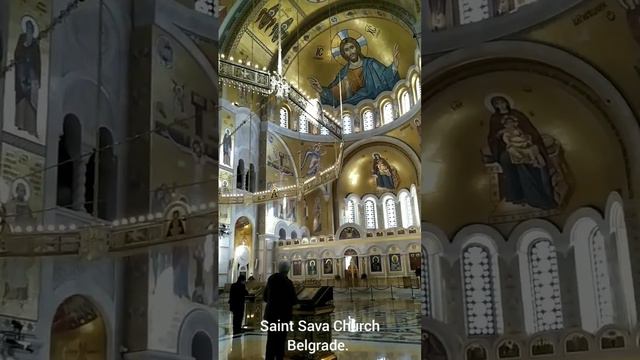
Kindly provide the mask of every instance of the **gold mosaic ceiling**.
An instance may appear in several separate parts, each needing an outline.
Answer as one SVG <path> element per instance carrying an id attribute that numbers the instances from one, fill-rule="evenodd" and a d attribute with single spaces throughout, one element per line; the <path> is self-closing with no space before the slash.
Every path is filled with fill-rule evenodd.
<path id="1" fill-rule="evenodd" d="M 412 26 L 419 23 L 420 2 L 415 0 L 397 0 L 392 3 L 387 1 L 327 0 L 258 0 L 236 3 L 231 6 L 220 35 L 222 42 L 222 53 L 263 66 L 269 67 L 274 65 L 277 58 L 278 41 L 277 22 L 282 23 L 282 32 L 283 56 L 291 62 L 297 51 L 297 46 L 304 47 L 321 33 L 333 31 L 334 36 L 340 24 L 350 21 L 359 32 L 372 38 L 381 37 L 385 39 L 389 37 L 401 42 L 415 43 L 412 37 L 413 31 Z M 327 60 L 333 60 L 329 49 L 318 56 Z M 372 27 L 366 28 L 367 23 L 371 23 Z M 394 44 L 387 44 L 390 49 Z M 413 54 L 405 54 L 412 58 Z M 406 51 L 403 47 L 402 54 Z"/>

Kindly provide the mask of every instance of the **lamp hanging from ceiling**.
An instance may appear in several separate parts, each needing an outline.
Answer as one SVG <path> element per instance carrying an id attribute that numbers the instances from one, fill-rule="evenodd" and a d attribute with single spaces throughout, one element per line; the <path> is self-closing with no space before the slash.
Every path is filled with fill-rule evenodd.
<path id="1" fill-rule="evenodd" d="M 277 31 L 278 35 L 278 59 L 277 70 L 272 73 L 271 78 L 271 82 L 270 82 L 272 94 L 274 94 L 280 100 L 288 98 L 290 90 L 290 86 L 284 77 L 282 73 L 282 40 L 281 36 L 282 32 L 282 25 L 280 21 L 280 10 L 278 13 Z"/>

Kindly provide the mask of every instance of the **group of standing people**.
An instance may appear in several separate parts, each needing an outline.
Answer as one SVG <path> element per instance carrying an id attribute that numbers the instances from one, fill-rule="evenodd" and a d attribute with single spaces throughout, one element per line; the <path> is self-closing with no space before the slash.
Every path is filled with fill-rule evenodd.
<path id="1" fill-rule="evenodd" d="M 264 301 L 266 305 L 264 313 L 264 319 L 270 323 L 285 323 L 291 321 L 293 317 L 293 307 L 297 302 L 297 296 L 293 283 L 288 277 L 290 266 L 289 262 L 284 261 L 279 264 L 278 272 L 269 277 L 267 283 L 264 293 Z M 233 334 L 236 336 L 242 333 L 242 324 L 244 317 L 245 297 L 249 295 L 246 286 L 246 277 L 241 274 L 235 283 L 231 286 L 229 298 L 229 306 L 233 316 Z M 284 359 L 285 347 L 287 336 L 287 331 L 268 331 L 265 360 L 280 360 Z"/>

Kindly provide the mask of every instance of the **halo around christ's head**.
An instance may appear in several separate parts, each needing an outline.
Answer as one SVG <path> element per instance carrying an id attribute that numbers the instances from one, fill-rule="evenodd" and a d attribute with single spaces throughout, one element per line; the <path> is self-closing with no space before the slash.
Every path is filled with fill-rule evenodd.
<path id="1" fill-rule="evenodd" d="M 351 29 L 343 29 L 336 34 L 333 38 L 331 44 L 331 52 L 334 59 L 341 64 L 345 64 L 346 60 L 341 56 L 340 46 L 343 40 L 347 38 L 351 38 L 355 40 L 360 46 L 361 51 L 363 55 L 367 55 L 367 46 L 368 44 L 366 38 L 359 32 L 355 30 Z"/>

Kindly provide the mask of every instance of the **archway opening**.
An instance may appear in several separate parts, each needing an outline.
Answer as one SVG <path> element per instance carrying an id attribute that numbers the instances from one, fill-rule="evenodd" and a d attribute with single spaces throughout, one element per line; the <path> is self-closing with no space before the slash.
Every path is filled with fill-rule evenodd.
<path id="1" fill-rule="evenodd" d="M 253 226 L 248 218 L 244 216 L 236 219 L 234 235 L 234 258 L 232 272 L 232 282 L 241 274 L 247 277 L 249 276 L 251 255 L 252 251 L 252 246 Z"/>
<path id="2" fill-rule="evenodd" d="M 79 170 L 77 168 L 79 163 L 78 159 L 81 149 L 81 125 L 79 120 L 74 114 L 69 114 L 65 116 L 63 123 L 63 132 L 59 139 L 58 148 L 58 162 L 57 187 L 57 205 L 63 207 L 72 208 L 74 201 L 74 184 L 76 181 L 76 174 Z"/>
<path id="3" fill-rule="evenodd" d="M 191 356 L 196 360 L 209 360 L 213 359 L 213 348 L 211 340 L 209 336 L 205 332 L 200 331 L 195 334 L 192 341 L 192 349 Z"/>
<path id="4" fill-rule="evenodd" d="M 107 334 L 105 322 L 102 315 L 95 305 L 86 297 L 78 295 L 74 295 L 66 299 L 58 308 L 54 317 L 51 332 L 51 341 L 50 360 L 78 359 L 107 360 Z"/>
<path id="5" fill-rule="evenodd" d="M 422 342 L 422 351 L 423 357 L 425 354 L 427 359 L 438 360 L 447 360 L 448 356 L 445 348 L 443 344 L 438 337 L 433 334 L 429 332 L 424 332 Z"/>

